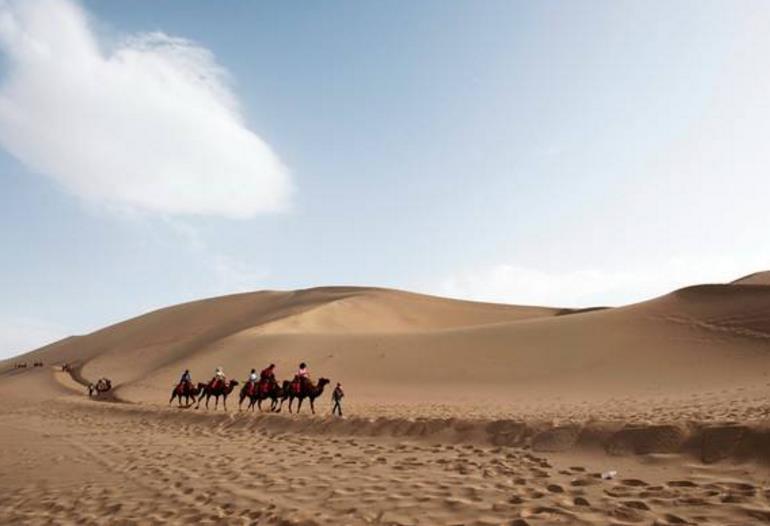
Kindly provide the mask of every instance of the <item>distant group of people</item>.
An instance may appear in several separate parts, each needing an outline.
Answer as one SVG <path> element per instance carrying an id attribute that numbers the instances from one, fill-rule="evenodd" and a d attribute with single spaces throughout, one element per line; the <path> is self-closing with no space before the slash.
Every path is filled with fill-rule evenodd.
<path id="1" fill-rule="evenodd" d="M 27 362 L 23 362 L 21 363 L 15 363 L 14 365 L 14 369 L 27 368 L 28 366 Z M 43 364 L 44 365 L 42 361 L 37 361 L 33 362 L 32 367 L 43 367 Z"/>
<path id="2" fill-rule="evenodd" d="M 249 374 L 247 382 L 251 385 L 252 389 L 256 389 L 260 386 L 267 391 L 273 386 L 277 384 L 275 372 L 276 370 L 276 365 L 272 363 L 257 374 L 256 369 L 252 368 Z M 295 393 L 299 393 L 303 386 L 311 384 L 309 369 L 306 362 L 300 363 L 291 386 Z M 332 393 L 332 400 L 333 404 L 332 413 L 342 416 L 342 411 L 341 402 L 344 396 L 344 392 L 339 381 Z M 222 367 L 220 366 L 215 369 L 214 375 L 208 385 L 212 389 L 218 385 L 225 386 L 227 383 L 227 377 Z M 192 377 L 188 368 L 183 373 L 180 379 L 180 385 L 192 386 Z"/>

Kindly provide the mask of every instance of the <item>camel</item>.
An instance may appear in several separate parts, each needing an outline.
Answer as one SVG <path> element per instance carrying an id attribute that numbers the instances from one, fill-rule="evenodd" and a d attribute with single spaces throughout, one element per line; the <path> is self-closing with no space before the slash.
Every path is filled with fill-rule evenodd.
<path id="1" fill-rule="evenodd" d="M 178 397 L 179 407 L 182 407 L 182 398 L 185 397 L 186 407 L 191 405 L 190 398 L 194 402 L 196 401 L 197 397 L 203 390 L 206 386 L 206 384 L 199 382 L 196 387 L 191 383 L 180 383 L 176 385 L 171 394 L 171 397 L 169 401 L 169 405 L 173 402 L 174 398 Z"/>
<path id="2" fill-rule="evenodd" d="M 276 382 L 262 379 L 255 384 L 245 383 L 240 393 L 239 404 L 239 411 L 243 402 L 247 397 L 250 402 L 247 409 L 254 410 L 255 405 L 262 412 L 261 402 L 269 398 L 272 400 L 271 404 L 270 411 L 274 411 L 278 398 L 283 398 L 283 389 Z"/>
<path id="3" fill-rule="evenodd" d="M 282 385 L 274 384 L 272 390 L 268 392 L 268 396 L 271 400 L 270 412 L 280 412 L 284 401 L 288 398 L 291 388 L 290 383 L 287 379 Z M 261 404 L 261 399 L 258 404 Z"/>
<path id="4" fill-rule="evenodd" d="M 239 402 L 238 409 L 241 410 L 241 406 L 244 400 L 247 398 L 251 401 L 246 409 L 253 409 L 255 403 L 260 393 L 260 388 L 261 380 L 258 382 L 253 382 L 249 381 L 245 382 L 243 386 L 240 391 L 239 398 Z"/>
<path id="5" fill-rule="evenodd" d="M 88 389 L 89 393 L 89 397 L 93 396 L 97 396 L 102 393 L 110 391 L 112 386 L 111 381 L 107 378 L 102 377 L 95 383 L 89 384 Z"/>
<path id="6" fill-rule="evenodd" d="M 293 385 L 288 385 L 289 412 L 292 413 L 292 403 L 294 398 L 298 398 L 297 413 L 300 412 L 301 405 L 304 398 L 309 398 L 312 413 L 315 414 L 314 405 L 314 400 L 322 395 L 324 388 L 331 380 L 324 378 L 319 378 L 318 384 L 314 386 L 309 380 L 301 383 L 299 393 L 296 393 Z M 287 382 L 284 382 L 284 387 L 287 387 Z"/>
<path id="7" fill-rule="evenodd" d="M 215 411 L 218 407 L 218 400 L 221 395 L 223 398 L 223 406 L 225 411 L 227 410 L 226 403 L 227 396 L 232 392 L 234 388 L 239 382 L 233 379 L 229 381 L 225 386 L 222 381 L 216 381 L 212 384 L 206 384 L 203 389 L 198 399 L 196 409 L 198 409 L 203 398 L 206 397 L 206 408 L 208 409 L 209 400 L 212 396 L 215 397 Z"/>

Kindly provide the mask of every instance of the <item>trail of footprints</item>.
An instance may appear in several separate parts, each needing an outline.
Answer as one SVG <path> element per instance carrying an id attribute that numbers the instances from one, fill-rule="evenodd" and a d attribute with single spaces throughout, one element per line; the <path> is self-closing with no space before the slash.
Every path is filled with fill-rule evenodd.
<path id="1" fill-rule="evenodd" d="M 0 522 L 24 524 L 119 524 L 174 523 L 311 525 L 316 524 L 457 524 L 475 525 L 594 524 L 747 524 L 770 523 L 770 491 L 745 481 L 675 480 L 656 485 L 632 478 L 606 481 L 582 466 L 556 467 L 546 458 L 521 449 L 444 444 L 400 443 L 386 439 L 333 438 L 292 434 L 270 434 L 228 429 L 171 428 L 151 419 L 89 417 L 79 412 L 67 416 L 73 432 L 66 438 L 74 454 L 87 456 L 107 472 L 116 475 L 113 482 L 95 482 L 76 487 L 20 488 L 0 501 Z"/>

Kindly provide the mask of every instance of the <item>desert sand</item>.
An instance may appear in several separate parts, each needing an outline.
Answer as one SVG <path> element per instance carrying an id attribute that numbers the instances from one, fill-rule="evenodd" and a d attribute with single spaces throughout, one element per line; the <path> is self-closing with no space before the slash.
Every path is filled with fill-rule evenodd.
<path id="1" fill-rule="evenodd" d="M 287 292 L 266 291 L 208 299 L 158 310 L 83 336 L 72 337 L 0 364 L 0 523 L 144 524 L 151 523 L 298 524 L 759 524 L 770 520 L 770 273 L 758 273 L 730 283 L 692 286 L 655 299 L 623 307 L 576 310 L 467 302 L 378 288 L 330 287 Z M 290 379 L 300 361 L 308 361 L 313 378 L 328 377 L 333 383 L 316 402 L 316 416 L 304 405 L 301 415 L 238 410 L 237 390 L 228 398 L 228 411 L 167 404 L 181 371 L 189 367 L 195 382 L 209 380 L 216 366 L 242 382 L 250 369 L 276 363 L 279 379 Z M 344 419 L 330 416 L 330 390 L 337 381 L 345 386 Z M 89 400 L 86 385 L 105 375 L 113 381 L 113 391 Z M 37 362 L 43 367 L 15 368 L 13 364 Z"/>

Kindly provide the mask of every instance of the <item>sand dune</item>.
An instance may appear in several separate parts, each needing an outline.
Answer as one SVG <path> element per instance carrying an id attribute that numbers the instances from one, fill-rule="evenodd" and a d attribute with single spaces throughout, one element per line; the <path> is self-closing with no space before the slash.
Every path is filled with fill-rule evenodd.
<path id="1" fill-rule="evenodd" d="M 759 272 L 753 273 L 738 279 L 732 282 L 732 284 L 757 285 L 770 285 L 770 272 L 764 271 L 766 272 Z"/>
<path id="2" fill-rule="evenodd" d="M 737 386 L 763 386 L 770 368 L 765 352 L 770 332 L 770 287 L 734 284 L 690 287 L 656 299 L 626 307 L 579 312 L 566 316 L 558 309 L 464 302 L 382 289 L 350 288 L 322 288 L 291 292 L 263 292 L 210 299 L 162 309 L 84 336 L 71 338 L 29 354 L 24 360 L 42 359 L 47 363 L 72 363 L 84 380 L 92 381 L 103 375 L 113 379 L 118 397 L 135 402 L 161 402 L 182 369 L 190 368 L 197 380 L 208 380 L 216 366 L 222 365 L 229 374 L 243 379 L 250 368 L 276 362 L 280 376 L 288 378 L 300 360 L 309 362 L 315 375 L 342 381 L 360 402 L 481 404 L 484 399 L 499 404 L 531 403 L 534 394 L 545 402 L 568 399 L 573 402 L 618 396 L 677 396 Z"/>
<path id="3" fill-rule="evenodd" d="M 12 495 L 0 507 L 3 522 L 92 521 L 267 523 L 298 524 L 466 524 L 641 523 L 751 524 L 770 520 L 765 473 L 770 460 L 770 359 L 770 274 L 760 272 L 729 284 L 692 286 L 648 301 L 617 308 L 573 310 L 466 302 L 385 289 L 338 287 L 285 292 L 267 291 L 208 299 L 158 310 L 83 336 L 69 338 L 0 364 L 0 395 L 9 403 L 0 413 L 4 427 L 0 483 Z M 230 413 L 167 407 L 168 394 L 183 369 L 190 368 L 196 381 L 209 379 L 215 366 L 222 365 L 229 374 L 242 380 L 250 368 L 276 362 L 279 376 L 288 379 L 301 359 L 309 363 L 314 377 L 324 376 L 345 384 L 347 419 L 329 418 L 328 393 L 318 403 L 320 416 L 236 413 L 237 400 L 230 398 Z M 108 375 L 115 384 L 113 403 L 95 403 L 84 398 L 84 383 Z M 608 466 L 624 470 L 625 477 L 606 481 L 596 476 Z M 46 368 L 12 369 L 13 362 L 43 360 Z M 62 465 L 45 476 L 31 468 L 48 462 Z M 22 485 L 11 474 L 27 468 Z M 41 494 L 41 480 L 56 482 Z M 66 362 L 74 366 L 71 374 L 57 367 Z"/>

